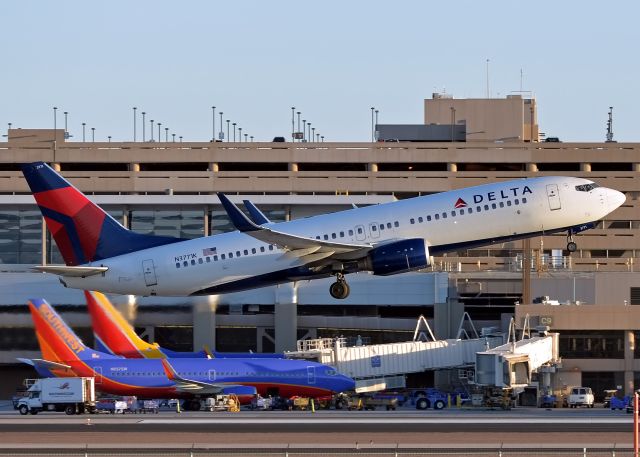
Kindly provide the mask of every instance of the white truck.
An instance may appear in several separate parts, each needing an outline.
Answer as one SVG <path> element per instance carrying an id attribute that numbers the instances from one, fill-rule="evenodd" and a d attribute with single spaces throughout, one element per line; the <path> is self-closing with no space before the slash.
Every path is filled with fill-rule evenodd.
<path id="1" fill-rule="evenodd" d="M 593 408 L 594 406 L 594 396 L 590 387 L 572 387 L 570 393 L 568 401 L 568 406 L 571 408 L 576 408 L 582 406 Z"/>
<path id="2" fill-rule="evenodd" d="M 69 415 L 87 413 L 95 413 L 96 408 L 95 387 L 95 381 L 93 377 L 85 378 L 58 378 L 28 379 L 24 381 L 27 388 L 26 395 L 18 401 L 17 408 L 21 415 L 34 414 L 43 411 L 51 411 L 64 412 Z"/>

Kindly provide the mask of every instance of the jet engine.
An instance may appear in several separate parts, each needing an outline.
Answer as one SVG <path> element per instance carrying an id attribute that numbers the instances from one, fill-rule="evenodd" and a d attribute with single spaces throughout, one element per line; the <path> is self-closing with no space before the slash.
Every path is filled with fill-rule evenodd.
<path id="1" fill-rule="evenodd" d="M 427 267 L 430 263 L 428 247 L 424 239 L 419 238 L 397 241 L 378 246 L 371 250 L 365 260 L 365 269 L 371 271 L 376 275 L 390 275 L 402 273 Z"/>

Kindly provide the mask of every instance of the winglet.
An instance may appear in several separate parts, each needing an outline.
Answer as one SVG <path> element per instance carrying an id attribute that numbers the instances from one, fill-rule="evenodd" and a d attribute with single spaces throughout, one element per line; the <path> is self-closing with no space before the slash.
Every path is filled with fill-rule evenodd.
<path id="1" fill-rule="evenodd" d="M 233 225 L 241 232 L 247 232 L 261 230 L 263 229 L 254 223 L 233 203 L 222 193 L 219 192 L 217 194 L 220 201 L 228 215 Z"/>
<path id="2" fill-rule="evenodd" d="M 271 222 L 258 207 L 257 207 L 249 200 L 243 200 L 243 204 L 249 213 L 251 218 L 255 223 L 259 225 L 271 223 Z"/>
<path id="3" fill-rule="evenodd" d="M 174 369 L 171 365 L 167 360 L 168 359 L 161 359 L 161 362 L 163 366 L 166 375 L 169 380 L 174 380 L 179 379 L 179 377 Z"/>

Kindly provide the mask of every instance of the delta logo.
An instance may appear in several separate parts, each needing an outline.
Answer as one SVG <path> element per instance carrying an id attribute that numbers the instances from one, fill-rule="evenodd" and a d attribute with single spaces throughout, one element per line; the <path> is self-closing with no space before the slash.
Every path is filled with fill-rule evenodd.
<path id="1" fill-rule="evenodd" d="M 467 203 L 461 198 L 460 199 L 459 197 L 454 206 L 455 209 L 467 207 Z"/>

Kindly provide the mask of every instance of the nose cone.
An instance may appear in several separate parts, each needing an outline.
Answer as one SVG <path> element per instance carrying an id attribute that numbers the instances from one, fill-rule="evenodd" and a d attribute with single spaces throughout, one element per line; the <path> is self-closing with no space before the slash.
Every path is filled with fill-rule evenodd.
<path id="1" fill-rule="evenodd" d="M 343 375 L 341 375 L 340 383 L 340 388 L 339 392 L 355 391 L 355 382 L 353 379 Z"/>
<path id="2" fill-rule="evenodd" d="M 607 197 L 607 201 L 610 212 L 614 210 L 621 206 L 625 201 L 626 197 L 623 193 L 613 189 L 608 189 Z"/>

